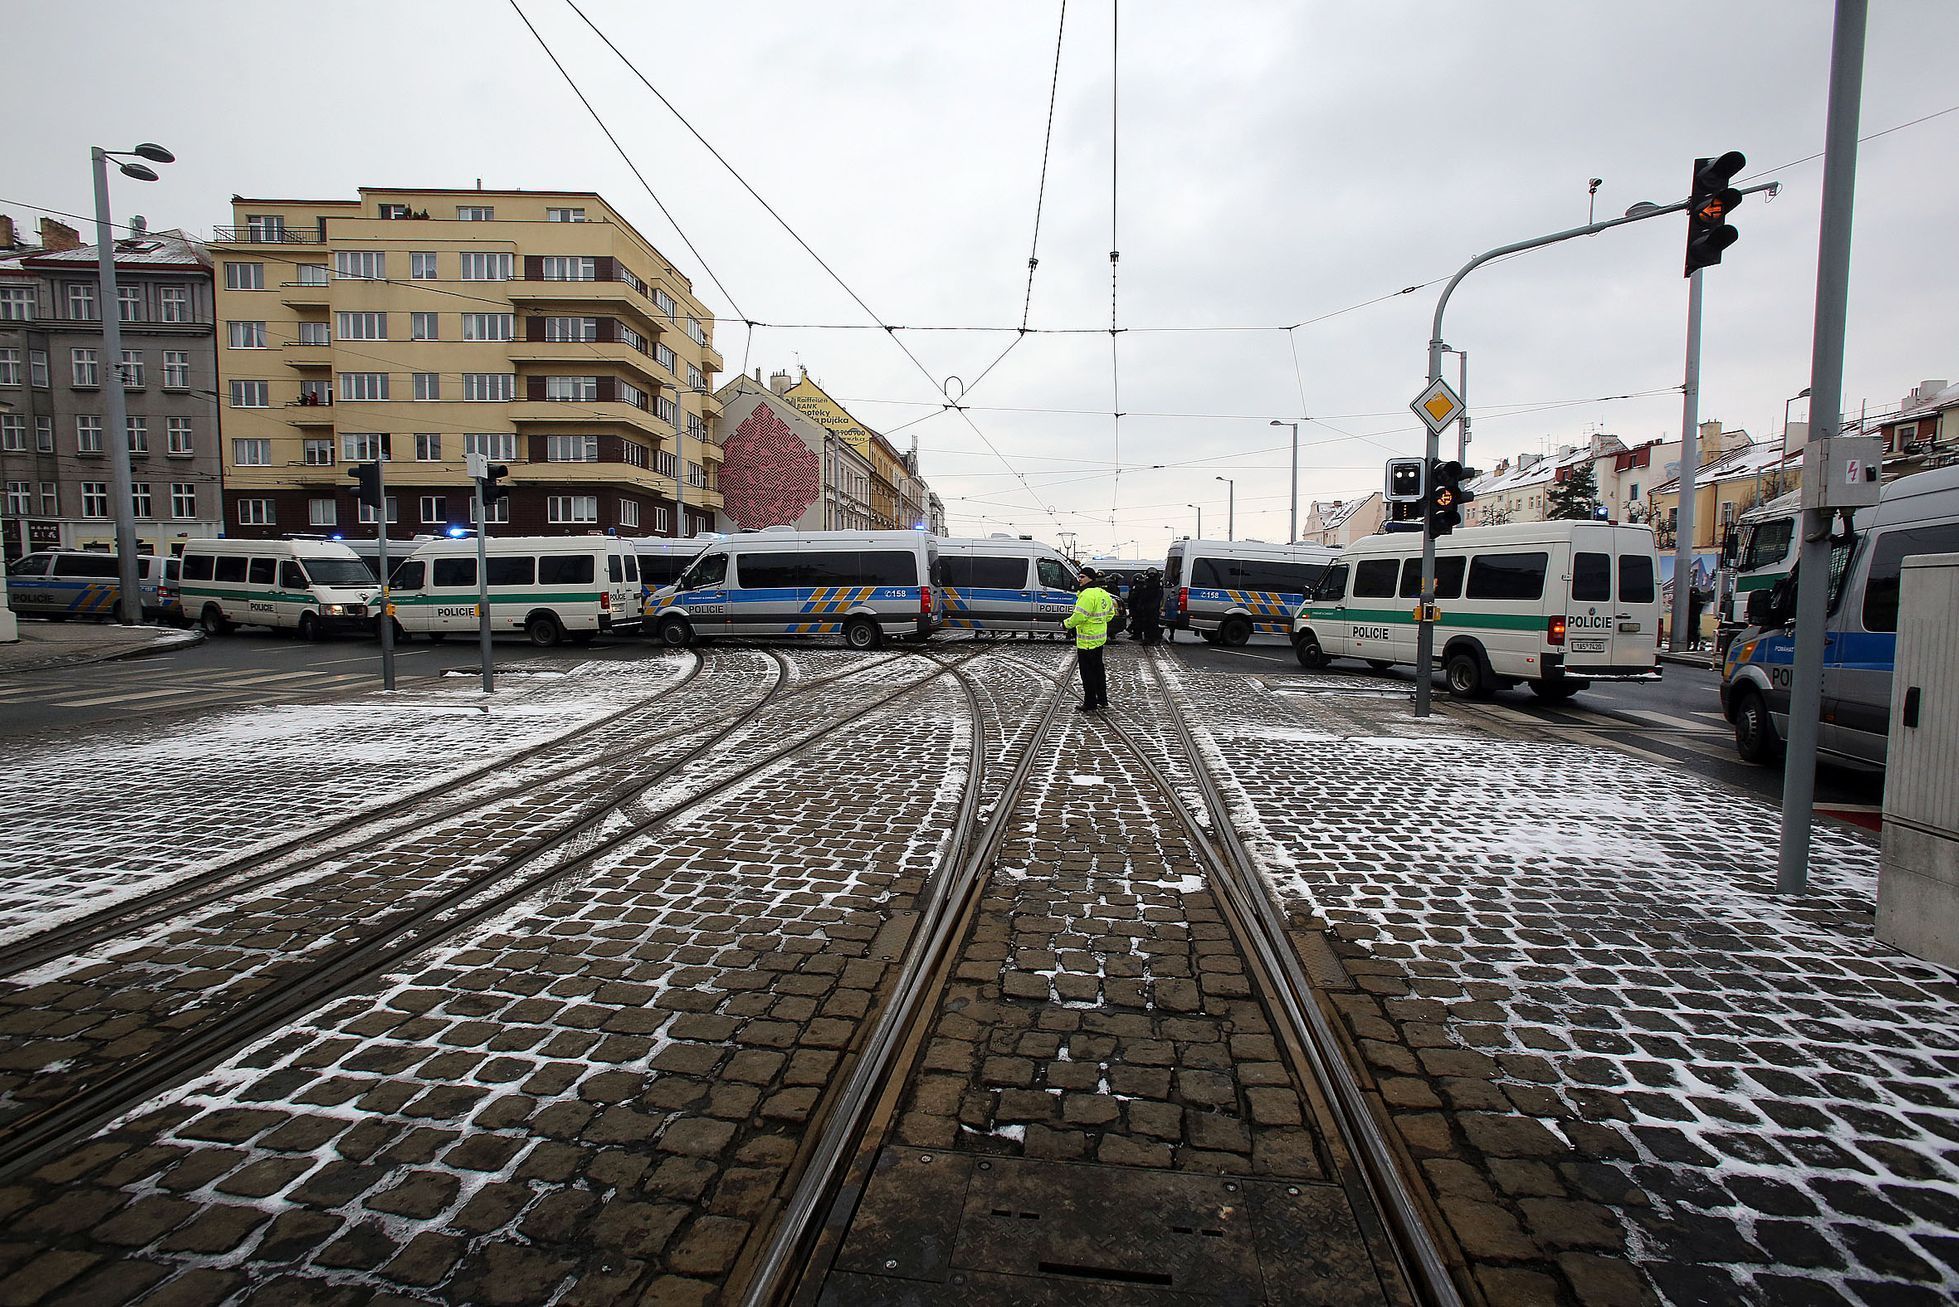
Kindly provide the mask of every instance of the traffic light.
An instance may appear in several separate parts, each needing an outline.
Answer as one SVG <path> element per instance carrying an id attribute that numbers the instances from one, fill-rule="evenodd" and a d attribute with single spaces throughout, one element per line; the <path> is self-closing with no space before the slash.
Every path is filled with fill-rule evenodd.
<path id="1" fill-rule="evenodd" d="M 1387 461 L 1385 501 L 1391 504 L 1418 503 L 1424 498 L 1426 486 L 1426 460 L 1419 458 L 1400 458 Z"/>
<path id="2" fill-rule="evenodd" d="M 1465 484 L 1479 474 L 1454 460 L 1438 461 L 1429 468 L 1428 493 L 1423 502 L 1424 520 L 1428 534 L 1436 538 L 1449 534 L 1462 523 L 1461 507 L 1476 498 Z"/>
<path id="3" fill-rule="evenodd" d="M 486 467 L 486 474 L 482 479 L 482 491 L 484 502 L 488 504 L 510 497 L 512 487 L 501 483 L 501 479 L 507 475 L 509 470 L 506 465 L 491 464 Z"/>
<path id="4" fill-rule="evenodd" d="M 1738 230 L 1728 225 L 1728 214 L 1741 202 L 1742 196 L 1732 185 L 1733 178 L 1745 165 L 1745 156 L 1737 151 L 1730 151 L 1716 158 L 1698 158 L 1695 164 L 1690 195 L 1689 224 L 1685 263 L 1685 275 L 1691 276 L 1696 270 L 1722 262 L 1722 252 L 1738 240 Z"/>
<path id="5" fill-rule="evenodd" d="M 380 515 L 383 511 L 382 467 L 378 462 L 355 464 L 348 471 L 348 475 L 357 481 L 356 497 L 359 502 L 369 505 Z"/>

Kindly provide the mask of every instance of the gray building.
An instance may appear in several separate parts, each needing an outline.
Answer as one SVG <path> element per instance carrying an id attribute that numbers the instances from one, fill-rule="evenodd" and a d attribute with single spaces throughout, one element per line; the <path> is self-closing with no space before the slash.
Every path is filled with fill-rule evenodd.
<path id="1" fill-rule="evenodd" d="M 129 441 L 137 532 L 145 552 L 169 553 L 191 537 L 219 535 L 222 525 L 221 464 L 217 418 L 212 266 L 205 245 L 177 231 L 147 233 L 136 219 L 116 249 L 123 351 L 121 361 L 103 358 L 96 248 L 81 244 L 74 228 L 44 217 L 38 246 L 20 241 L 11 220 L 0 215 L 0 504 L 0 535 L 9 561 L 32 547 L 113 547 L 115 531 L 103 388 L 111 367 L 122 366 L 129 428 L 112 436 Z"/>

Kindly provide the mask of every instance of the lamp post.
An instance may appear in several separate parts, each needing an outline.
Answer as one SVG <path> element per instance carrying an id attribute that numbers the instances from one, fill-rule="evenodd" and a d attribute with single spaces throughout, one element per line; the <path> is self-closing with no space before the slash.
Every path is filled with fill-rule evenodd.
<path id="1" fill-rule="evenodd" d="M 1214 479 L 1225 482 L 1228 488 L 1227 525 L 1227 541 L 1235 540 L 1235 480 L 1217 475 Z"/>
<path id="2" fill-rule="evenodd" d="M 1202 506 L 1188 502 L 1186 506 L 1194 509 L 1196 513 L 1196 527 L 1194 539 L 1203 539 L 1202 524 Z"/>
<path id="3" fill-rule="evenodd" d="M 128 155 L 163 164 L 174 162 L 174 154 L 160 145 L 146 142 L 128 151 L 91 150 L 93 174 L 99 287 L 98 304 L 103 335 L 102 369 L 107 373 L 103 387 L 114 493 L 119 587 L 117 619 L 126 626 L 140 624 L 142 616 L 137 557 L 138 551 L 132 495 L 132 481 L 122 361 L 119 293 L 117 283 L 106 162 L 115 157 L 122 174 L 141 181 L 156 181 L 159 174 L 142 163 L 132 161 Z"/>
<path id="4" fill-rule="evenodd" d="M 1467 352 L 1444 345 L 1442 353 L 1456 355 L 1459 360 L 1459 383 L 1457 388 L 1458 398 L 1464 409 L 1458 419 L 1458 441 L 1457 462 L 1467 464 L 1467 447 L 1470 441 L 1470 416 L 1467 395 Z"/>
<path id="5" fill-rule="evenodd" d="M 1299 423 L 1295 421 L 1271 420 L 1270 425 L 1291 427 L 1290 523 L 1289 528 L 1289 543 L 1296 543 L 1298 535 L 1298 489 L 1297 476 Z"/>

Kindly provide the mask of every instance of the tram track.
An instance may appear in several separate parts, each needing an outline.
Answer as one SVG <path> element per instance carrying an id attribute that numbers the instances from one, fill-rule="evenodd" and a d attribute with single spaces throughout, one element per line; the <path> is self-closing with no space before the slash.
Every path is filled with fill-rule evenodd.
<path id="1" fill-rule="evenodd" d="M 283 978 L 232 1010 L 174 1035 L 160 1051 L 77 1077 L 62 1097 L 0 1125 L 0 1179 L 24 1173 L 171 1087 L 191 1079 L 298 1018 L 388 972 L 413 955 L 444 942 L 497 915 L 526 897 L 595 865 L 603 857 L 700 804 L 712 791 L 690 792 L 649 805 L 615 829 L 603 829 L 654 790 L 694 764 L 715 758 L 722 743 L 771 703 L 787 679 L 788 660 L 769 650 L 778 663 L 778 684 L 744 712 L 730 731 L 710 737 L 634 781 L 600 810 L 589 811 L 574 824 L 505 857 L 485 871 L 383 923 L 381 928 L 331 951 L 297 975 Z M 937 670 L 888 690 L 714 777 L 714 788 L 724 789 L 783 763 L 840 730 L 920 690 L 983 652 L 959 660 L 927 653 Z M 537 870 L 528 865 L 561 853 L 563 857 Z"/>

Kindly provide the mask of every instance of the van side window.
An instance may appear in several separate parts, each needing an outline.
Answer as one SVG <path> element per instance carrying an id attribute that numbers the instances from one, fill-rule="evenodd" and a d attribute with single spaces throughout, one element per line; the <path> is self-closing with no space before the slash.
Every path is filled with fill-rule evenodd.
<path id="1" fill-rule="evenodd" d="M 1399 565 L 1395 559 L 1369 559 L 1360 562 L 1356 567 L 1353 593 L 1355 598 L 1389 598 L 1395 595 Z"/>
<path id="2" fill-rule="evenodd" d="M 1611 556 L 1602 553 L 1574 552 L 1570 598 L 1575 602 L 1606 602 L 1611 600 Z"/>
<path id="3" fill-rule="evenodd" d="M 748 588 L 794 588 L 803 584 L 803 574 L 797 554 L 790 552 L 758 552 L 739 555 L 738 572 L 741 585 Z"/>
<path id="4" fill-rule="evenodd" d="M 187 580 L 211 580 L 213 576 L 213 558 L 208 555 L 193 555 L 183 559 L 183 578 Z"/>
<path id="5" fill-rule="evenodd" d="M 913 586 L 919 584 L 918 570 L 914 554 L 907 550 L 872 550 L 858 553 L 855 584 L 879 586 Z M 1024 577 L 1024 563 L 1016 568 L 1016 576 Z"/>
<path id="6" fill-rule="evenodd" d="M 641 577 L 646 583 L 657 588 L 662 587 L 678 579 L 685 566 L 685 559 L 672 555 L 648 554 L 640 560 Z"/>
<path id="7" fill-rule="evenodd" d="M 1027 574 L 1027 561 L 1024 557 L 1002 556 L 974 556 L 964 560 L 969 566 L 969 579 L 965 584 L 979 588 L 1020 590 L 1026 586 Z"/>
<path id="8" fill-rule="evenodd" d="M 531 556 L 501 556 L 493 555 L 488 558 L 487 577 L 490 587 L 530 586 L 535 584 L 536 560 Z"/>
<path id="9" fill-rule="evenodd" d="M 1652 603 L 1657 601 L 1653 560 L 1649 555 L 1619 555 L 1619 599 L 1621 603 Z"/>
<path id="10" fill-rule="evenodd" d="M 1896 631 L 1901 590 L 1901 572 L 1903 561 L 1908 557 L 1922 554 L 1959 552 L 1959 522 L 1933 526 L 1889 531 L 1877 537 L 1866 585 L 1862 613 L 1863 626 L 1868 632 Z"/>
<path id="11" fill-rule="evenodd" d="M 216 560 L 215 579 L 221 582 L 242 583 L 246 576 L 246 560 L 241 557 L 221 557 Z"/>
<path id="12" fill-rule="evenodd" d="M 595 576 L 594 558 L 591 554 L 545 555 L 538 558 L 538 585 L 566 584 L 592 584 Z"/>
<path id="13" fill-rule="evenodd" d="M 1164 584 L 1166 589 L 1177 589 L 1181 587 L 1182 566 L 1183 558 L 1181 554 L 1174 554 L 1168 559 L 1164 577 Z"/>
<path id="14" fill-rule="evenodd" d="M 173 558 L 165 561 L 164 576 L 167 583 L 181 580 L 182 570 L 182 563 L 180 559 Z"/>
<path id="15" fill-rule="evenodd" d="M 249 583 L 257 585 L 270 585 L 274 583 L 277 560 L 267 557 L 249 559 Z"/>
<path id="16" fill-rule="evenodd" d="M 9 570 L 9 576 L 44 576 L 48 574 L 52 559 L 46 555 L 30 555 L 15 562 Z"/>
<path id="17" fill-rule="evenodd" d="M 1460 597 L 1466 563 L 1463 556 L 1439 557 L 1435 561 L 1436 599 L 1452 599 Z M 1404 560 L 1399 595 L 1403 598 L 1417 598 L 1420 594 L 1421 561 L 1419 557 Z"/>
<path id="18" fill-rule="evenodd" d="M 1539 552 L 1477 555 L 1470 563 L 1465 596 L 1472 599 L 1533 601 L 1541 599 L 1548 566 L 1548 553 Z"/>
<path id="19" fill-rule="evenodd" d="M 1191 586 L 1198 588 L 1229 588 L 1231 583 L 1226 574 L 1225 569 L 1217 560 L 1201 556 L 1193 562 L 1191 573 Z"/>
<path id="20" fill-rule="evenodd" d="M 431 588 L 474 588 L 476 584 L 476 560 L 472 557 L 437 557 L 431 560 Z"/>
<path id="21" fill-rule="evenodd" d="M 118 561 L 116 555 L 103 553 L 56 554 L 53 574 L 59 576 L 101 578 L 113 578 L 118 576 Z"/>
<path id="22" fill-rule="evenodd" d="M 1304 595 L 1321 569 L 1321 564 L 1281 562 L 1245 559 L 1238 562 L 1235 570 L 1238 588 L 1291 595 Z"/>
<path id="23" fill-rule="evenodd" d="M 308 588 L 308 580 L 305 572 L 297 562 L 287 560 L 280 565 L 279 587 L 285 590 L 304 590 Z"/>
<path id="24" fill-rule="evenodd" d="M 1743 570 L 1752 570 L 1782 560 L 1789 551 L 1795 524 L 1793 519 L 1783 518 L 1760 523 L 1753 527 L 1747 549 L 1739 565 Z"/>
<path id="25" fill-rule="evenodd" d="M 391 587 L 398 591 L 418 591 L 423 588 L 425 564 L 421 559 L 404 561 L 394 569 Z"/>
<path id="26" fill-rule="evenodd" d="M 607 566 L 608 580 L 615 583 L 624 582 L 624 565 L 620 555 L 608 553 L 607 558 Z"/>
<path id="27" fill-rule="evenodd" d="M 689 589 L 718 587 L 724 584 L 727 572 L 728 554 L 721 552 L 700 555 L 685 576 Z"/>
<path id="28" fill-rule="evenodd" d="M 1308 598 L 1319 601 L 1329 601 L 1342 599 L 1345 595 L 1349 571 L 1348 564 L 1334 562 L 1325 569 Z"/>
<path id="29" fill-rule="evenodd" d="M 1422 560 L 1418 557 L 1411 557 L 1403 561 L 1400 580 L 1399 597 L 1406 598 L 1418 597 L 1421 592 L 1421 582 Z"/>
<path id="30" fill-rule="evenodd" d="M 630 552 L 623 555 L 623 563 L 626 581 L 638 582 L 640 579 L 636 552 Z"/>
<path id="31" fill-rule="evenodd" d="M 1062 561 L 1054 558 L 1042 557 L 1037 560 L 1037 576 L 1041 587 L 1071 590 L 1076 588 L 1076 578 Z"/>

